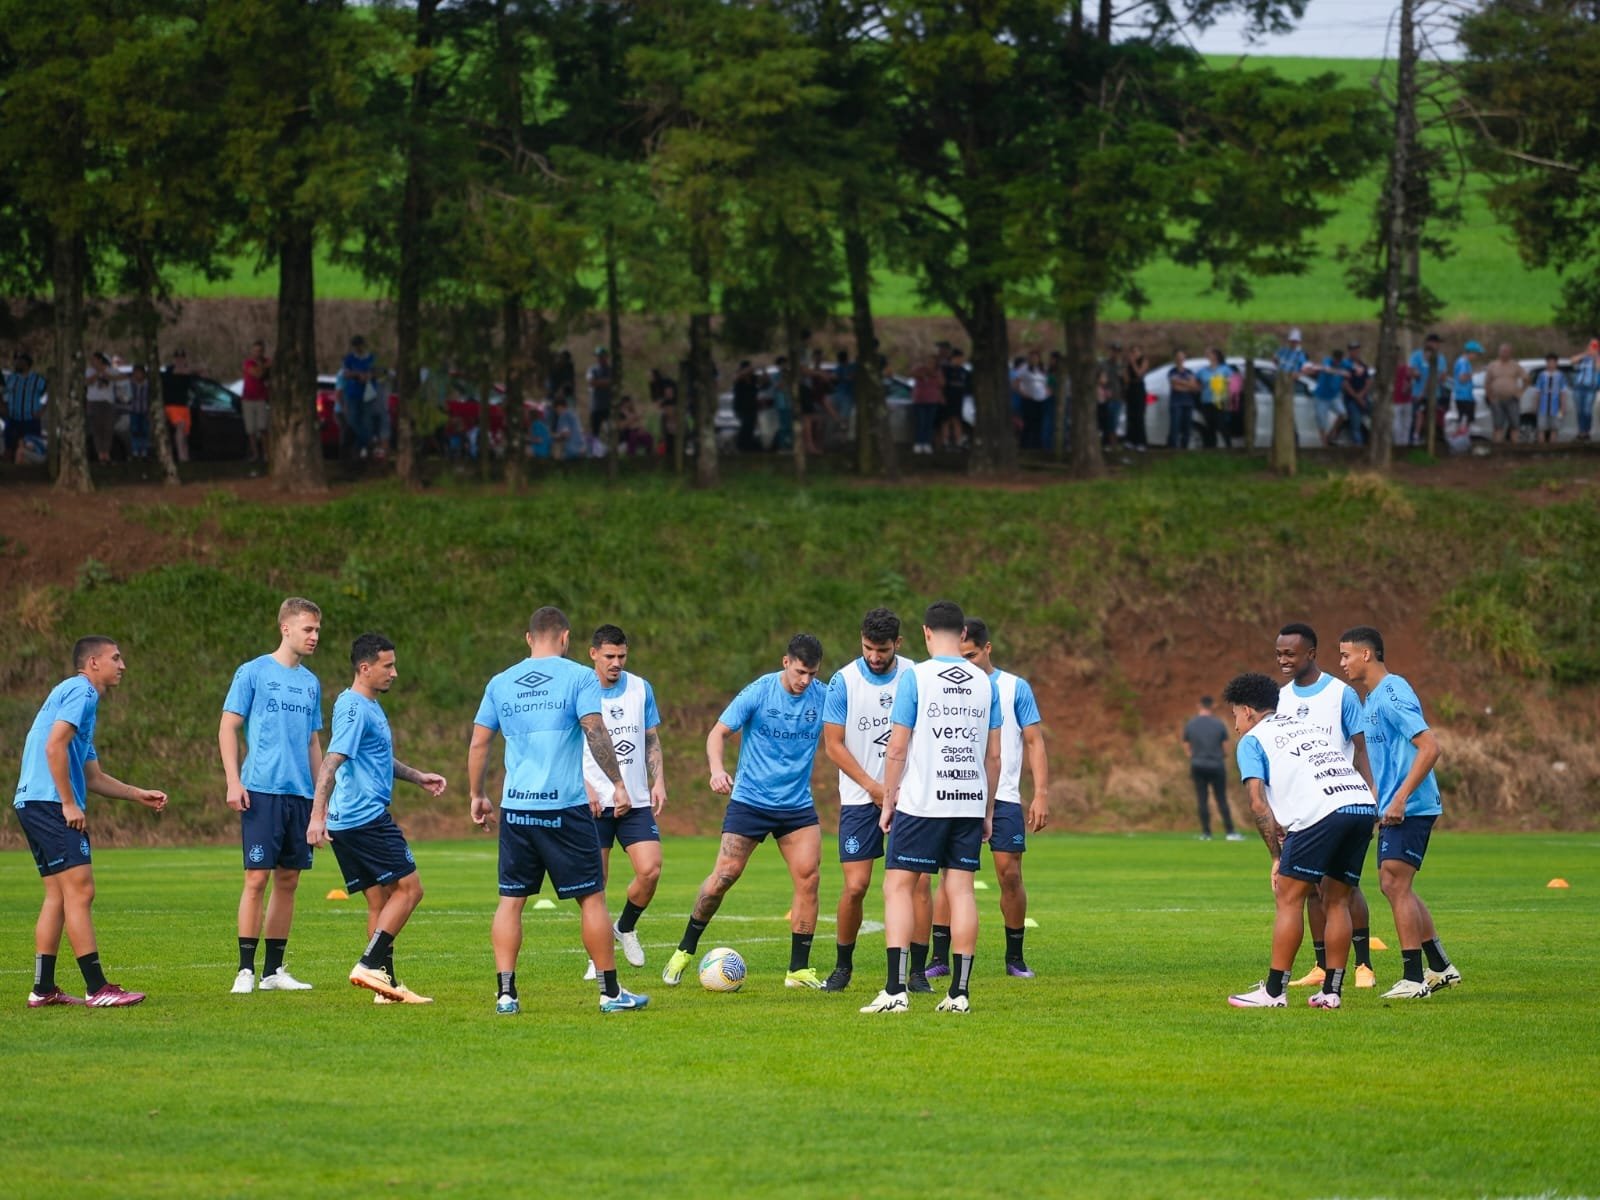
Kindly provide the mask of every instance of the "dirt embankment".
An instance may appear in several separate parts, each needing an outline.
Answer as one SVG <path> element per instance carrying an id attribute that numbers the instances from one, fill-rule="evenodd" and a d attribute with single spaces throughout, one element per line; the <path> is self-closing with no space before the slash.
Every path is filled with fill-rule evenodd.
<path id="1" fill-rule="evenodd" d="M 1490 663 L 1450 657 L 1424 619 L 1436 597 L 1395 591 L 1377 595 L 1331 593 L 1308 586 L 1301 606 L 1266 624 L 1229 618 L 1238 608 L 1229 595 L 1142 597 L 1113 612 L 1104 635 L 1105 652 L 1088 659 L 1057 653 L 1007 665 L 1032 679 L 1045 719 L 1051 760 L 1053 827 L 1084 830 L 1185 829 L 1194 827 L 1193 797 L 1178 733 L 1202 694 L 1216 695 L 1237 670 L 1272 671 L 1276 623 L 1306 620 L 1322 633 L 1325 666 L 1336 667 L 1337 632 L 1359 622 L 1384 629 L 1391 663 L 1417 686 L 1445 750 L 1440 772 L 1451 826 L 1492 829 L 1595 828 L 1600 818 L 1600 688 L 1555 689 L 1496 670 Z M 0 597 L 15 622 L 53 629 L 51 586 L 72 587 L 87 568 L 120 578 L 162 563 L 206 560 L 213 551 L 207 536 L 169 538 L 136 519 L 132 510 L 147 504 L 199 504 L 218 486 L 254 503 L 316 503 L 278 495 L 266 480 L 231 479 L 177 489 L 112 480 L 90 497 L 65 494 L 0 473 Z M 698 786 L 698 755 L 680 750 L 682 763 L 665 827 L 675 833 L 705 832 L 721 818 L 718 802 Z M 1460 487 L 1483 483 L 1485 473 L 1515 470 L 1514 461 L 1457 461 L 1428 469 L 1429 486 Z M 463 824 L 454 805 L 449 812 L 420 813 L 408 821 L 415 833 L 463 834 Z M 674 713 L 673 738 L 706 728 L 716 713 Z M 833 771 L 819 761 L 816 788 L 825 812 L 834 793 Z M 20 746 L 5 746 L 1 754 L 12 779 Z M 1002 482 L 1020 491 L 1039 485 L 1037 474 Z M 0 825 L 0 845 L 20 845 L 14 825 Z M 1231 793 L 1237 820 L 1249 823 L 1238 789 Z M 1516 503 L 1544 503 L 1546 495 L 1533 491 Z"/>

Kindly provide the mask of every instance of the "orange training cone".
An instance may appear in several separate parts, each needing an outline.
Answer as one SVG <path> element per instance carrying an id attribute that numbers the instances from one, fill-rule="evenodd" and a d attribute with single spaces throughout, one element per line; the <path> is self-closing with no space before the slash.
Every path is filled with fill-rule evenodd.
<path id="1" fill-rule="evenodd" d="M 342 889 L 335 888 L 329 891 L 324 899 L 331 901 L 340 901 L 349 899 L 348 893 Z"/>
<path id="2" fill-rule="evenodd" d="M 1566 889 L 1570 887 L 1569 883 L 1563 878 L 1558 877 L 1550 880 L 1546 887 L 1554 889 Z"/>
<path id="3" fill-rule="evenodd" d="M 1369 937 L 1369 949 L 1376 951 L 1385 951 L 1389 948 L 1382 940 L 1376 937 Z"/>

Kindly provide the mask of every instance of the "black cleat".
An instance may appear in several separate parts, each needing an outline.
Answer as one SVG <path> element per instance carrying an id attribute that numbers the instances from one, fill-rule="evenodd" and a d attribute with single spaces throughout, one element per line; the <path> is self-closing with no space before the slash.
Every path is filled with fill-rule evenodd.
<path id="1" fill-rule="evenodd" d="M 912 972 L 908 978 L 908 992 L 920 994 L 930 994 L 933 990 L 924 972 Z"/>
<path id="2" fill-rule="evenodd" d="M 837 992 L 845 990 L 850 986 L 853 970 L 837 966 L 822 984 L 822 990 L 829 992 Z"/>

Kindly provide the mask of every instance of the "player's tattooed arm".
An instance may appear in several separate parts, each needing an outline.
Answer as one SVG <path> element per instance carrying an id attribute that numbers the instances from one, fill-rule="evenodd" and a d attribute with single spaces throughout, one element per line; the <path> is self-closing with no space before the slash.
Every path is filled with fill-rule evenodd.
<path id="1" fill-rule="evenodd" d="M 306 837 L 307 843 L 313 847 L 327 842 L 326 825 L 328 804 L 334 787 L 338 769 L 346 760 L 346 755 L 331 751 L 322 757 L 314 788 L 313 804 Z"/>
<path id="2" fill-rule="evenodd" d="M 1281 854 L 1283 832 L 1276 821 L 1266 800 L 1264 786 L 1260 778 L 1253 778 L 1246 781 L 1246 785 L 1252 816 L 1259 832 L 1273 859 L 1279 858 Z"/>
<path id="3" fill-rule="evenodd" d="M 445 790 L 446 782 L 444 777 L 435 773 L 421 771 L 395 759 L 394 764 L 394 775 L 396 779 L 411 783 L 424 788 L 430 795 L 439 796 Z"/>
<path id="4" fill-rule="evenodd" d="M 664 775 L 664 757 L 658 731 L 654 726 L 645 732 L 646 758 L 648 777 L 652 783 L 660 781 Z"/>
<path id="5" fill-rule="evenodd" d="M 608 779 L 614 784 L 621 782 L 621 772 L 610 736 L 599 714 L 595 713 L 579 718 L 588 747 L 595 762 Z"/>

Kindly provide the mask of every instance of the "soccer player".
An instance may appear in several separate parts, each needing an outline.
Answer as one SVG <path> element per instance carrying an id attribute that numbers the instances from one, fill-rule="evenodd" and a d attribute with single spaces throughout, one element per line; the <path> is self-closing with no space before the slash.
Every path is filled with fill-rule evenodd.
<path id="1" fill-rule="evenodd" d="M 1318 638 L 1313 628 L 1299 621 L 1281 627 L 1275 645 L 1277 668 L 1292 701 L 1283 700 L 1281 709 L 1322 729 L 1340 748 L 1362 778 L 1371 785 L 1372 777 L 1365 745 L 1360 700 L 1351 687 L 1321 669 L 1317 661 Z M 1356 988 L 1372 988 L 1377 984 L 1371 962 L 1369 906 L 1358 884 L 1351 892 L 1352 948 L 1356 961 L 1354 976 Z M 1307 895 L 1306 916 L 1312 935 L 1316 963 L 1305 975 L 1290 982 L 1289 986 L 1321 986 L 1325 977 L 1325 918 L 1317 890 Z"/>
<path id="2" fill-rule="evenodd" d="M 600 813 L 599 799 L 586 791 L 583 747 L 588 747 L 610 792 L 614 822 L 625 822 L 633 805 L 601 712 L 601 686 L 597 674 L 564 657 L 571 637 L 569 620 L 558 607 L 545 606 L 533 611 L 525 636 L 529 656 L 490 679 L 474 721 L 468 763 L 472 820 L 491 829 L 496 811 L 485 790 L 487 762 L 494 734 L 501 733 L 505 741 L 499 839 L 499 900 L 490 931 L 496 968 L 496 1014 L 510 1016 L 521 1011 L 515 971 L 522 941 L 522 918 L 528 896 L 540 893 L 547 873 L 558 897 L 577 901 L 583 944 L 598 970 L 602 1014 L 644 1009 L 649 998 L 620 988 L 615 967 L 612 926 L 605 900 L 605 876 L 595 817 Z"/>
<path id="3" fill-rule="evenodd" d="M 737 882 L 756 846 L 771 834 L 785 860 L 794 886 L 791 911 L 791 951 L 785 987 L 820 990 L 823 982 L 808 962 L 818 913 L 820 830 L 810 786 L 811 772 L 822 730 L 827 690 L 816 678 L 822 655 L 821 643 L 813 634 L 798 633 L 790 641 L 780 669 L 752 681 L 730 703 L 710 730 L 706 743 L 710 790 L 729 797 L 719 852 L 713 871 L 702 883 L 681 941 L 663 970 L 663 983 L 676 986 L 726 893 Z M 736 731 L 741 737 L 736 777 L 724 770 L 724 740 Z"/>
<path id="4" fill-rule="evenodd" d="M 609 878 L 609 860 L 612 844 L 620 842 L 634 869 L 622 913 L 612 929 L 630 965 L 643 967 L 646 958 L 636 931 L 637 922 L 653 898 L 662 866 L 661 841 L 657 821 L 667 798 L 663 753 L 659 735 L 660 717 L 650 682 L 625 670 L 629 649 L 626 633 L 613 623 L 596 628 L 588 651 L 600 686 L 601 714 L 629 795 L 649 798 L 648 807 L 633 807 L 619 817 L 614 808 L 612 782 L 584 742 L 584 777 L 590 805 L 599 804 L 601 810 L 596 820 L 604 877 Z M 594 978 L 594 964 L 591 958 L 586 978 Z"/>
<path id="5" fill-rule="evenodd" d="M 837 909 L 836 966 L 822 985 L 825 991 L 843 991 L 852 980 L 855 943 L 862 923 L 864 898 L 872 880 L 873 862 L 883 857 L 884 837 L 879 825 L 885 747 L 889 739 L 890 714 L 899 677 L 912 663 L 898 653 L 902 642 L 899 617 L 886 607 L 866 612 L 860 629 L 862 656 L 837 672 L 830 683 L 823 718 L 823 746 L 828 757 L 839 769 L 840 812 L 837 848 L 844 882 Z M 927 961 L 927 941 L 911 944 L 910 991 L 931 992 L 923 971 Z M 926 877 L 916 895 L 918 929 L 926 928 L 931 913 Z"/>
<path id="6" fill-rule="evenodd" d="M 912 895 L 917 876 L 948 870 L 940 890 L 948 894 L 952 957 L 949 990 L 935 1011 L 966 1014 L 970 1007 L 968 991 L 978 928 L 978 913 L 972 884 L 982 842 L 989 839 L 1001 761 L 1001 709 L 997 686 L 959 656 L 965 618 L 954 602 L 938 600 L 926 610 L 922 629 L 930 658 L 906 670 L 896 693 L 886 760 L 881 827 L 890 837 L 883 883 L 888 970 L 885 988 L 860 1012 L 900 1014 L 909 1010 L 906 969 L 914 917 Z M 977 781 L 940 777 L 954 771 L 976 771 L 981 760 L 985 778 Z"/>
<path id="7" fill-rule="evenodd" d="M 392 732 L 378 698 L 389 691 L 397 674 L 394 643 L 377 633 L 366 633 L 355 639 L 350 653 L 354 681 L 334 702 L 331 739 L 317 776 L 306 840 L 313 847 L 330 841 L 348 892 L 366 892 L 369 943 L 348 977 L 353 985 L 375 992 L 375 1002 L 419 1004 L 433 1003 L 397 981 L 393 943 L 424 896 L 412 852 L 389 811 L 395 779 L 414 783 L 436 798 L 444 792 L 447 782 L 441 774 L 419 771 L 394 758 Z"/>
<path id="8" fill-rule="evenodd" d="M 1365 692 L 1363 715 L 1379 811 L 1378 858 L 1381 887 L 1392 908 L 1401 945 L 1404 976 L 1383 997 L 1387 999 L 1418 999 L 1460 982 L 1462 977 L 1441 946 L 1430 911 L 1414 890 L 1414 879 L 1423 862 L 1433 825 L 1442 810 L 1439 788 L 1433 772 L 1440 754 L 1437 740 L 1427 724 L 1418 698 L 1408 682 L 1386 668 L 1382 635 L 1373 627 L 1357 626 L 1340 636 L 1340 668 L 1353 686 Z"/>
<path id="9" fill-rule="evenodd" d="M 1005 967 L 1008 977 L 1034 978 L 1023 956 L 1027 902 L 1021 864 L 1028 832 L 1041 832 L 1048 820 L 1048 758 L 1042 734 L 1042 719 L 1029 681 L 993 666 L 991 632 L 983 620 L 967 617 L 961 640 L 961 656 L 984 672 L 996 685 L 1002 719 L 1000 776 L 994 802 L 993 825 L 989 845 L 1000 890 L 1000 902 L 1005 932 Z M 942 885 L 934 899 L 933 937 L 938 975 L 947 973 L 950 932 L 948 899 Z M 1033 796 L 1024 816 L 1019 780 L 1025 755 L 1033 781 Z M 977 768 L 939 768 L 939 779 L 976 781 Z"/>
<path id="10" fill-rule="evenodd" d="M 98 704 L 109 690 L 118 686 L 127 667 L 117 643 L 107 636 L 80 637 L 73 649 L 74 675 L 55 686 L 43 703 L 26 736 L 14 806 L 43 882 L 44 896 L 35 931 L 36 962 L 34 982 L 27 999 L 28 1008 L 62 1005 L 121 1007 L 141 1003 L 146 993 L 128 991 L 107 981 L 100 962 L 92 919 L 94 886 L 85 802 L 87 793 L 129 800 L 160 813 L 168 801 L 163 791 L 138 788 L 115 779 L 102 769 L 94 743 Z M 70 942 L 85 983 L 86 997 L 70 996 L 55 983 L 55 967 L 63 932 Z"/>
<path id="11" fill-rule="evenodd" d="M 1285 984 L 1302 938 L 1302 912 L 1308 892 L 1320 887 L 1326 923 L 1326 978 L 1307 1003 L 1314 1008 L 1339 1009 L 1351 938 L 1350 890 L 1358 883 L 1376 812 L 1370 786 L 1351 765 L 1337 739 L 1308 719 L 1278 710 L 1283 701 L 1277 683 L 1263 674 L 1239 674 L 1224 688 L 1223 699 L 1233 707 L 1234 729 L 1239 736 L 1236 757 L 1258 828 L 1272 858 L 1271 880 L 1276 906 L 1268 977 L 1250 992 L 1228 996 L 1229 1004 L 1240 1008 L 1286 1007 Z"/>
<path id="12" fill-rule="evenodd" d="M 310 990 L 312 985 L 294 978 L 283 966 L 300 872 L 312 867 L 312 851 L 305 837 L 322 756 L 320 733 L 322 726 L 320 681 L 302 662 L 316 650 L 320 634 L 321 609 L 309 600 L 294 596 L 282 602 L 277 616 L 281 642 L 274 653 L 260 656 L 238 667 L 224 701 L 218 736 L 228 805 L 239 813 L 245 881 L 237 910 L 239 967 L 230 991 L 245 995 L 255 988 L 255 956 L 263 931 L 266 937 L 266 955 L 260 982 L 261 990 Z M 248 739 L 248 751 L 241 766 L 241 733 Z M 263 921 L 263 904 L 269 879 L 273 885 Z"/>

